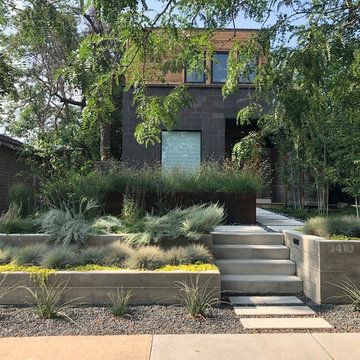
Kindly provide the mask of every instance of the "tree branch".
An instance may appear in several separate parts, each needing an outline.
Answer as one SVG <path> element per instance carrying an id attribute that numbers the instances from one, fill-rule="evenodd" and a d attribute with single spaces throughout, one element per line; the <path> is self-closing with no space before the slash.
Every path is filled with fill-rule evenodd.
<path id="1" fill-rule="evenodd" d="M 83 97 L 81 101 L 73 100 L 75 99 L 66 98 L 62 96 L 57 93 L 54 93 L 50 95 L 53 96 L 57 97 L 60 101 L 61 102 L 65 104 L 68 104 L 82 107 L 83 109 L 86 105 L 86 99 L 84 98 Z"/>

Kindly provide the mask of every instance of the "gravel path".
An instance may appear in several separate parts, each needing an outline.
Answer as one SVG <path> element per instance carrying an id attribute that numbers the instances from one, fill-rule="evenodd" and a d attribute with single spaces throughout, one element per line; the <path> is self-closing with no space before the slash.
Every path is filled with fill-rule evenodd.
<path id="1" fill-rule="evenodd" d="M 31 307 L 0 306 L 0 337 L 19 336 L 81 335 L 151 334 L 215 333 L 259 333 L 255 330 L 247 331 L 243 329 L 239 320 L 230 306 L 225 305 L 220 308 L 215 308 L 211 310 L 206 320 L 196 320 L 188 316 L 183 308 L 179 306 L 147 305 L 149 306 L 136 306 L 130 307 L 129 316 L 125 318 L 117 318 L 112 315 L 110 309 L 106 307 L 77 307 L 68 310 L 66 314 L 74 320 L 77 325 L 64 318 L 60 318 L 52 320 L 46 320 L 39 318 Z M 315 305 L 309 300 L 308 305 L 312 307 L 319 315 L 335 326 L 332 332 L 360 332 L 360 312 L 356 312 L 348 305 Z M 264 330 L 260 332 L 289 332 L 289 330 L 284 331 Z"/>

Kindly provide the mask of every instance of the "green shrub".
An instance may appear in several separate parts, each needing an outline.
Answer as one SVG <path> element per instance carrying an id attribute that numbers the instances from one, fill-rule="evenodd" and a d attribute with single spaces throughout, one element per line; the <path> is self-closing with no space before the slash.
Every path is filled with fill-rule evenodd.
<path id="1" fill-rule="evenodd" d="M 187 262 L 187 255 L 186 251 L 184 247 L 176 247 L 169 249 L 166 253 L 166 264 L 171 265 L 179 265 L 186 264 Z"/>
<path id="2" fill-rule="evenodd" d="M 18 248 L 8 246 L 1 249 L 0 250 L 0 265 L 8 264 L 13 261 L 16 257 L 18 252 Z"/>
<path id="3" fill-rule="evenodd" d="M 9 202 L 17 205 L 21 209 L 20 212 L 21 217 L 25 217 L 33 214 L 35 210 L 35 194 L 33 190 L 29 185 L 19 183 L 12 185 L 9 189 Z"/>
<path id="4" fill-rule="evenodd" d="M 120 231 L 122 227 L 122 223 L 121 220 L 113 216 L 103 216 L 99 218 L 98 218 L 92 225 L 94 229 L 101 233 L 116 233 Z"/>
<path id="5" fill-rule="evenodd" d="M 90 223 L 85 216 L 87 212 L 96 206 L 93 201 L 84 199 L 83 199 L 77 210 L 75 207 L 68 205 L 64 205 L 62 209 L 52 209 L 43 215 L 39 220 L 41 227 L 41 231 L 50 235 L 51 240 L 56 244 L 61 244 L 66 245 L 73 244 L 80 245 L 85 244 L 89 236 L 92 234 L 93 230 Z"/>
<path id="6" fill-rule="evenodd" d="M 144 210 L 140 205 L 139 203 L 140 201 L 128 196 L 124 196 L 124 199 L 122 212 L 121 216 L 123 220 L 127 223 L 128 223 L 132 224 L 137 222 L 144 217 Z"/>
<path id="7" fill-rule="evenodd" d="M 76 299 L 66 302 L 61 301 L 63 294 L 66 289 L 66 284 L 62 283 L 58 283 L 51 287 L 48 287 L 45 282 L 40 282 L 36 290 L 32 290 L 31 288 L 24 287 L 29 292 L 31 301 L 33 302 L 35 306 L 36 312 L 40 317 L 48 319 L 53 319 L 59 316 L 63 316 L 72 321 L 73 323 L 73 320 L 67 316 L 65 312 L 71 305 Z"/>
<path id="8" fill-rule="evenodd" d="M 13 260 L 16 265 L 23 266 L 27 266 L 32 265 L 37 266 L 41 264 L 45 255 L 48 250 L 48 246 L 46 244 L 38 243 L 34 243 L 36 244 L 32 244 L 19 248 L 17 251 L 15 258 L 13 258 Z"/>
<path id="9" fill-rule="evenodd" d="M 126 313 L 132 296 L 132 290 L 126 291 L 122 288 L 121 289 L 117 289 L 117 291 L 115 295 L 108 293 L 108 297 L 109 297 L 112 303 L 112 312 L 114 316 L 118 317 L 122 317 L 127 314 Z"/>
<path id="10" fill-rule="evenodd" d="M 158 247 L 152 246 L 144 246 L 131 253 L 129 257 L 126 262 L 127 267 L 131 269 L 153 270 L 162 266 L 165 265 L 166 260 L 166 256 L 163 250 Z"/>
<path id="11" fill-rule="evenodd" d="M 350 237 L 360 237 L 360 219 L 354 216 L 347 215 L 349 216 L 340 216 L 318 217 L 314 217 L 309 219 L 304 225 L 303 230 L 306 234 L 316 235 L 322 237 L 328 238 L 334 235 L 342 235 Z"/>
<path id="12" fill-rule="evenodd" d="M 178 282 L 179 296 L 180 303 L 185 307 L 189 315 L 196 318 L 204 318 L 207 314 L 208 310 L 214 305 L 218 303 L 218 299 L 215 295 L 214 290 L 208 290 L 209 279 L 202 284 L 199 283 L 199 276 L 197 276 L 195 281 L 192 280 L 190 283 L 185 282 Z"/>
<path id="13" fill-rule="evenodd" d="M 212 263 L 214 259 L 212 255 L 206 247 L 200 244 L 191 244 L 193 245 L 189 245 L 184 248 L 185 254 L 185 260 L 184 264 L 208 263 Z"/>
<path id="14" fill-rule="evenodd" d="M 21 218 L 21 209 L 16 203 L 11 203 L 9 207 L 8 211 L 1 215 L 0 220 L 0 233 L 12 234 L 13 233 L 32 233 L 36 232 L 37 227 L 35 223 L 30 219 L 26 218 L 26 219 Z"/>
<path id="15" fill-rule="evenodd" d="M 119 241 L 115 241 L 106 247 L 107 257 L 107 265 L 111 266 L 124 267 L 127 259 L 128 259 L 134 250 L 129 246 L 126 244 L 124 244 Z"/>
<path id="16" fill-rule="evenodd" d="M 107 265 L 108 263 L 108 253 L 106 248 L 104 247 L 91 247 L 81 250 L 80 254 L 79 263 L 82 265 L 92 264 L 103 265 Z"/>
<path id="17" fill-rule="evenodd" d="M 224 215 L 224 210 L 216 204 L 209 205 L 203 205 L 195 206 L 184 209 L 177 209 L 171 210 L 168 214 L 161 216 L 157 216 L 147 215 L 143 220 L 137 233 L 127 234 L 126 237 L 127 242 L 137 245 L 157 244 L 165 237 L 176 238 L 182 236 L 196 240 L 200 238 L 202 234 L 211 232 L 214 227 L 218 225 L 222 222 Z"/>
<path id="18" fill-rule="evenodd" d="M 70 246 L 60 245 L 54 247 L 45 255 L 41 265 L 46 268 L 51 269 L 65 269 L 79 264 L 79 260 L 78 251 L 76 247 Z"/>

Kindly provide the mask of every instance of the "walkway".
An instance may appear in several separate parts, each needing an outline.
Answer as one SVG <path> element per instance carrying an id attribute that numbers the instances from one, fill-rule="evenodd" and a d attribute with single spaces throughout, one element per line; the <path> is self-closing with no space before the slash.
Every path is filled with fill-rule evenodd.
<path id="1" fill-rule="evenodd" d="M 289 218 L 283 215 L 278 214 L 265 209 L 257 208 L 256 211 L 257 222 L 265 226 L 266 226 L 272 230 L 277 232 L 281 232 L 281 230 L 294 230 L 304 225 L 304 223 L 300 221 Z"/>
<path id="2" fill-rule="evenodd" d="M 276 334 L 192 335 L 165 335 L 105 336 L 40 337 L 22 338 L 0 338 L 0 359 L 13 360 L 135 360 L 246 360 L 268 360 L 272 359 L 281 360 L 289 359 L 294 360 L 325 360 L 334 359 L 339 360 L 360 359 L 360 334 L 350 333 L 280 333 Z"/>

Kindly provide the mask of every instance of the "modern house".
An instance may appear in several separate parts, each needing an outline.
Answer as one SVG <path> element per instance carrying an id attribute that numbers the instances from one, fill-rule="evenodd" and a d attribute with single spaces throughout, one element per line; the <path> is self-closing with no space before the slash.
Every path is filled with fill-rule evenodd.
<path id="1" fill-rule="evenodd" d="M 237 125 L 236 116 L 239 110 L 248 104 L 250 95 L 254 92 L 254 86 L 252 82 L 255 75 L 256 65 L 248 78 L 239 80 L 240 89 L 235 96 L 224 101 L 221 90 L 227 76 L 227 60 L 234 41 L 244 41 L 250 38 L 257 30 L 231 29 L 216 32 L 213 38 L 213 44 L 216 50 L 213 60 L 206 58 L 203 67 L 211 70 L 207 77 L 204 73 L 190 73 L 185 69 L 178 73 L 167 74 L 165 83 L 155 81 L 149 84 L 148 95 L 166 95 L 176 85 L 185 83 L 194 101 L 193 105 L 181 113 L 176 128 L 171 132 L 163 131 L 161 143 L 146 147 L 137 143 L 134 137 L 134 131 L 138 120 L 133 103 L 131 92 L 125 93 L 124 98 L 123 135 L 123 161 L 130 163 L 161 163 L 163 168 L 175 167 L 194 168 L 203 161 L 209 159 L 222 162 L 226 158 L 231 156 L 232 147 L 238 140 L 247 135 L 249 131 L 256 129 L 256 125 L 250 126 L 243 126 Z M 274 177 L 271 192 L 267 197 L 271 197 L 273 201 L 281 201 L 282 186 L 277 184 L 278 180 Z M 273 167 L 275 167 L 276 155 L 269 142 L 269 156 Z"/>
<path id="2" fill-rule="evenodd" d="M 19 149 L 23 143 L 5 135 L 0 134 L 0 214 L 8 208 L 8 190 L 10 186 L 14 183 L 16 176 L 21 170 L 24 170 L 24 165 L 19 158 Z"/>

